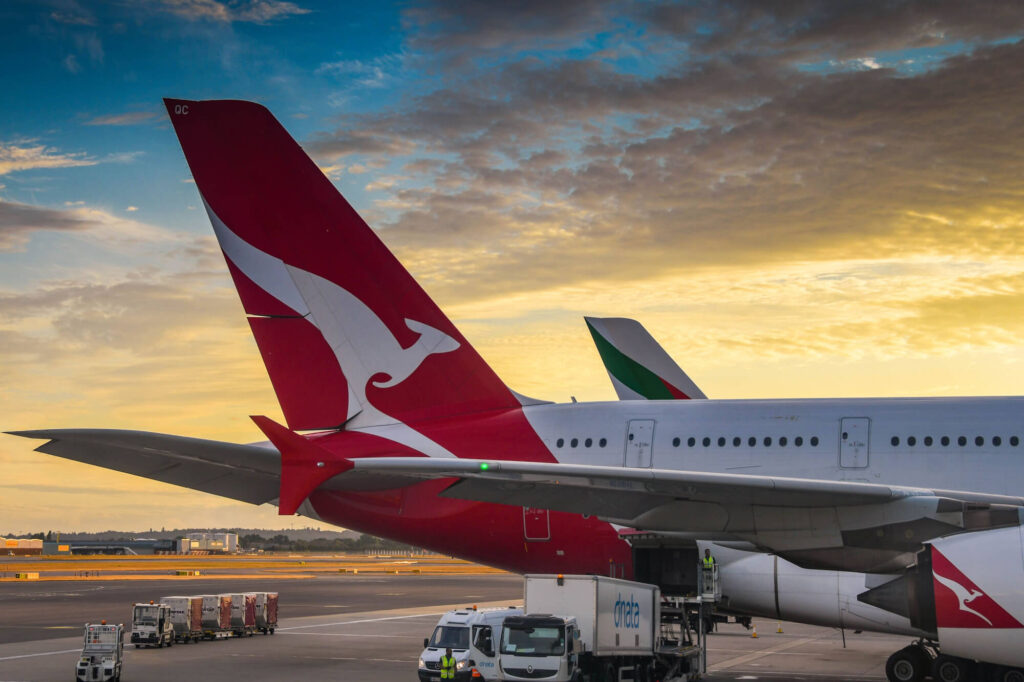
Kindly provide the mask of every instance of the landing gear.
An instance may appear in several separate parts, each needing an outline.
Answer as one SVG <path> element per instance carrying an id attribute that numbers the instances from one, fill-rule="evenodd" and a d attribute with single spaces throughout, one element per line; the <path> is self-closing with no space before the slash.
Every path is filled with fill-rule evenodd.
<path id="1" fill-rule="evenodd" d="M 932 664 L 932 656 L 922 644 L 915 644 L 904 648 L 891 655 L 887 661 L 885 668 L 887 677 L 890 682 L 921 682 L 931 672 Z"/>
<path id="2" fill-rule="evenodd" d="M 939 655 L 935 660 L 933 667 L 933 676 L 937 682 L 965 682 L 975 679 L 975 665 L 973 661 L 957 657 L 945 655 Z"/>

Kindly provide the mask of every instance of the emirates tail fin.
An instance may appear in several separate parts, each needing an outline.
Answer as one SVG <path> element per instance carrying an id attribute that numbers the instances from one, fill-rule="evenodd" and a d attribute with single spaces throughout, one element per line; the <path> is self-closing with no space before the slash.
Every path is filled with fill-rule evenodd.
<path id="1" fill-rule="evenodd" d="M 626 318 L 606 318 L 584 317 L 613 385 L 620 400 L 659 399 L 705 399 L 706 396 L 641 324 L 635 320 Z"/>

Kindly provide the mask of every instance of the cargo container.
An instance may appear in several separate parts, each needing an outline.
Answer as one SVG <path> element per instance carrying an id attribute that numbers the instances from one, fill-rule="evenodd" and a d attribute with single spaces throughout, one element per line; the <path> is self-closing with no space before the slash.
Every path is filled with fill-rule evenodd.
<path id="1" fill-rule="evenodd" d="M 160 602 L 168 606 L 170 610 L 170 618 L 174 631 L 175 641 L 186 643 L 200 640 L 204 635 L 202 624 L 202 597 L 178 596 L 170 596 L 161 598 Z"/>
<path id="2" fill-rule="evenodd" d="M 277 626 L 278 618 L 278 593 L 274 592 L 260 592 L 256 593 L 255 616 L 256 628 L 264 634 L 273 634 Z"/>
<path id="3" fill-rule="evenodd" d="M 232 603 L 231 614 L 231 628 L 234 636 L 252 636 L 256 630 L 256 593 L 230 594 Z"/>
<path id="4" fill-rule="evenodd" d="M 581 680 L 646 680 L 696 676 L 700 668 L 700 649 L 675 640 L 670 647 L 661 637 L 660 589 L 654 585 L 598 576 L 537 575 L 525 577 L 524 604 L 526 615 L 508 617 L 504 620 L 498 654 L 502 680 L 544 680 L 555 682 L 575 682 Z"/>
<path id="5" fill-rule="evenodd" d="M 223 595 L 202 595 L 202 615 L 201 619 L 204 636 L 210 640 L 231 631 L 231 595 Z"/>

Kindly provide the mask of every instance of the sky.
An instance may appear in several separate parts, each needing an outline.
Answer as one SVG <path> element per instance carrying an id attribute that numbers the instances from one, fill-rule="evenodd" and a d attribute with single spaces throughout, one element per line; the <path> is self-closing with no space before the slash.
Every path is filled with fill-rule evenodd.
<path id="1" fill-rule="evenodd" d="M 78 427 L 127 428 L 239 442 L 263 440 L 248 415 L 282 416 L 160 98 L 255 100 L 269 107 L 512 389 L 555 401 L 615 399 L 581 316 L 625 316 L 640 319 L 710 398 L 1019 395 L 1024 369 L 1024 4 L 1007 1 L 893 0 L 872 3 L 720 1 L 328 2 L 268 0 L 7 0 L 0 10 L 0 430 Z M 0 441 L 0 532 L 230 526 L 280 528 L 310 525 L 308 520 L 33 452 L 34 442 L 2 434 Z"/>

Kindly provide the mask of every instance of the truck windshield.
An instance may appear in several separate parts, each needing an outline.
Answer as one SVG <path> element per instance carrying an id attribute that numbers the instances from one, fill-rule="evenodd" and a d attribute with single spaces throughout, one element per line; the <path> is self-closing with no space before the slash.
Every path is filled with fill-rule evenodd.
<path id="1" fill-rule="evenodd" d="M 506 624 L 503 629 L 501 643 L 501 653 L 506 654 L 530 656 L 549 656 L 562 655 L 565 651 L 565 632 L 563 626 L 553 627 L 534 627 L 523 625 L 510 626 Z"/>
<path id="2" fill-rule="evenodd" d="M 469 649 L 469 628 L 460 626 L 439 626 L 435 628 L 429 644 L 430 647 L 459 649 L 464 650 Z"/>
<path id="3" fill-rule="evenodd" d="M 135 624 L 146 625 L 156 625 L 158 616 L 158 609 L 153 606 L 140 606 L 135 608 L 134 621 Z"/>

